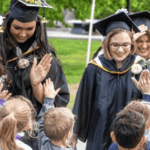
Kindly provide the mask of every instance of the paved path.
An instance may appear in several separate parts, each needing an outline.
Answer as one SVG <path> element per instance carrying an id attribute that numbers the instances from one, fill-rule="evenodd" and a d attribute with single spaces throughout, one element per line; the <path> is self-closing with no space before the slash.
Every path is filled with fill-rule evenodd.
<path id="1" fill-rule="evenodd" d="M 85 150 L 86 146 L 86 143 L 84 143 L 79 140 L 78 141 L 77 146 L 77 150 Z"/>
<path id="2" fill-rule="evenodd" d="M 86 34 L 75 34 L 71 33 L 71 30 L 67 29 L 66 30 L 60 29 L 50 29 L 48 28 L 47 32 L 47 36 L 50 38 L 58 38 L 73 39 L 88 39 L 88 35 Z M 102 40 L 102 36 L 100 35 L 93 35 L 92 38 L 92 40 Z"/>

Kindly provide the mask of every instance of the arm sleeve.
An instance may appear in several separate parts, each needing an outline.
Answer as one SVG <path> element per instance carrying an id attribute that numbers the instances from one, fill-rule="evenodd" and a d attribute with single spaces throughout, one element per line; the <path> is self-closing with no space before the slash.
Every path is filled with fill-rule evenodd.
<path id="1" fill-rule="evenodd" d="M 0 98 L 0 107 L 2 107 L 6 101 Z"/>
<path id="2" fill-rule="evenodd" d="M 144 94 L 143 95 L 143 100 L 150 102 L 150 95 Z"/>
<path id="3" fill-rule="evenodd" d="M 95 95 L 95 77 L 95 72 L 97 68 L 97 67 L 93 65 L 89 65 L 86 69 L 81 80 L 79 88 L 77 94 L 75 102 L 73 109 L 73 113 L 74 113 L 76 120 L 75 118 L 75 123 L 74 127 L 73 132 L 78 135 L 78 137 L 81 141 L 85 142 L 87 138 L 89 129 L 90 121 L 92 113 L 92 109 Z"/>
<path id="4" fill-rule="evenodd" d="M 46 98 L 45 97 L 44 102 L 42 106 L 42 109 L 41 109 L 37 119 L 37 121 L 39 125 L 39 129 L 38 138 L 39 136 L 38 141 L 38 146 L 40 150 L 43 150 L 41 149 L 45 150 L 42 148 L 43 147 L 45 143 L 50 141 L 51 140 L 47 137 L 46 136 L 44 132 L 43 125 L 43 118 L 42 118 L 44 113 L 48 110 L 48 109 L 53 108 L 54 104 L 54 99 L 50 98 Z"/>

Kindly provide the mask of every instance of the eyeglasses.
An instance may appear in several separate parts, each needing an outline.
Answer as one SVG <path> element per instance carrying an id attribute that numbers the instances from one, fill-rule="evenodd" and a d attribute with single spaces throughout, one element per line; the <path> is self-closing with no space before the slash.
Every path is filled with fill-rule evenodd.
<path id="1" fill-rule="evenodd" d="M 132 43 L 126 43 L 120 44 L 116 43 L 112 43 L 108 45 L 110 46 L 115 50 L 119 49 L 120 45 L 123 49 L 127 49 L 130 48 L 131 44 Z"/>
<path id="2" fill-rule="evenodd" d="M 145 42 L 146 43 L 150 43 L 150 40 L 145 41 L 139 40 L 138 40 L 135 42 L 142 44 Z"/>

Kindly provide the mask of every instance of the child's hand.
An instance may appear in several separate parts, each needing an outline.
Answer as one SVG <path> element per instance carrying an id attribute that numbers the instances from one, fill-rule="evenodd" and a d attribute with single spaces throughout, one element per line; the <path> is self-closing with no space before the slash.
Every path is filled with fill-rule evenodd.
<path id="1" fill-rule="evenodd" d="M 46 80 L 46 81 L 43 86 L 44 88 L 44 96 L 47 97 L 51 98 L 55 98 L 58 93 L 60 90 L 60 88 L 59 88 L 56 90 L 55 91 L 53 83 L 50 78 L 49 78 L 47 79 Z"/>
<path id="2" fill-rule="evenodd" d="M 2 92 L 3 85 L 4 84 L 0 83 L 0 99 L 3 99 L 8 100 L 11 96 L 12 94 L 7 91 L 9 90 L 3 90 Z"/>
<path id="3" fill-rule="evenodd" d="M 133 83 L 134 83 L 138 90 L 140 90 L 143 94 L 147 94 L 150 95 L 150 72 L 147 70 L 143 70 L 140 76 L 140 78 L 138 82 L 133 76 L 132 79 Z"/>
<path id="4" fill-rule="evenodd" d="M 146 34 L 146 32 L 148 29 L 148 27 L 144 25 L 141 25 L 137 27 L 140 29 L 140 32 L 136 33 L 133 35 L 134 41 L 137 41 L 138 39 L 139 38 L 145 34 Z"/>
<path id="5" fill-rule="evenodd" d="M 77 139 L 78 135 L 74 133 L 73 134 L 70 140 L 69 141 L 68 145 L 75 149 L 75 148 L 77 144 Z"/>

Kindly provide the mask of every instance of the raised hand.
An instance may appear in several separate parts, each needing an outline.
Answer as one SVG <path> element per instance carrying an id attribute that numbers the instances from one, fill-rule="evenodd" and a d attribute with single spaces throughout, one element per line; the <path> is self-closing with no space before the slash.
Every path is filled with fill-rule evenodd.
<path id="1" fill-rule="evenodd" d="M 4 99 L 7 100 L 13 95 L 7 91 L 9 90 L 3 90 L 2 92 L 3 85 L 4 84 L 0 83 L 0 99 Z"/>
<path id="2" fill-rule="evenodd" d="M 34 59 L 32 67 L 30 73 L 30 77 L 31 85 L 34 86 L 35 86 L 41 83 L 46 77 L 50 69 L 51 64 L 50 64 L 52 59 L 51 56 L 51 54 L 45 54 L 42 58 L 38 65 L 37 64 L 37 60 L 35 57 Z"/>
<path id="3" fill-rule="evenodd" d="M 75 149 L 75 148 L 77 144 L 77 139 L 78 135 L 74 133 L 73 133 L 71 138 L 70 139 L 68 143 L 68 146 L 70 146 Z"/>
<path id="4" fill-rule="evenodd" d="M 132 79 L 133 83 L 134 83 L 138 90 L 139 90 L 144 94 L 150 94 L 150 72 L 147 70 L 143 70 L 140 76 L 140 78 L 138 82 L 133 76 Z"/>
<path id="5" fill-rule="evenodd" d="M 147 26 L 143 24 L 143 25 L 138 26 L 138 28 L 139 28 L 141 32 L 143 32 L 149 29 L 148 28 Z"/>
<path id="6" fill-rule="evenodd" d="M 56 91 L 54 88 L 54 85 L 50 78 L 48 78 L 47 80 L 46 78 L 46 82 L 43 84 L 44 90 L 44 96 L 47 97 L 51 98 L 55 98 L 58 93 L 60 90 L 60 89 L 59 87 Z"/>
<path id="7" fill-rule="evenodd" d="M 140 32 L 138 32 L 133 35 L 134 41 L 138 40 L 138 38 L 139 38 L 145 34 L 148 29 L 148 27 L 144 25 L 141 25 L 137 27 L 142 31 Z"/>

